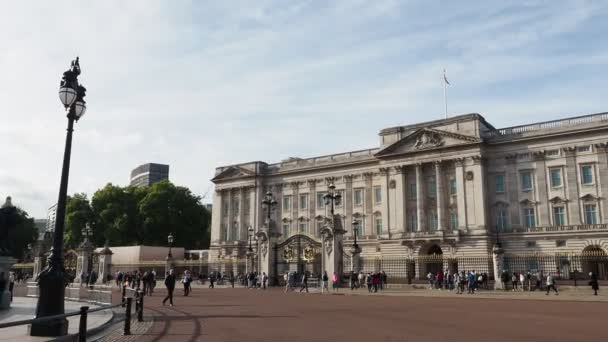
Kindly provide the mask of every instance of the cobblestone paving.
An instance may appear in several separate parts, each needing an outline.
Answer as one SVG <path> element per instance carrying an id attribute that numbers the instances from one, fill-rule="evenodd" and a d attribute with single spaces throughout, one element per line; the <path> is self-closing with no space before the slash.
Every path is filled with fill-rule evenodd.
<path id="1" fill-rule="evenodd" d="M 136 341 L 139 337 L 143 335 L 152 327 L 153 323 L 153 318 L 147 318 L 142 322 L 138 322 L 135 318 L 131 323 L 131 335 L 123 335 L 124 329 L 124 322 L 120 322 L 114 325 L 107 330 L 111 331 L 106 335 L 99 339 L 95 340 L 101 342 L 116 342 L 123 341 L 127 342 L 132 341 Z"/>

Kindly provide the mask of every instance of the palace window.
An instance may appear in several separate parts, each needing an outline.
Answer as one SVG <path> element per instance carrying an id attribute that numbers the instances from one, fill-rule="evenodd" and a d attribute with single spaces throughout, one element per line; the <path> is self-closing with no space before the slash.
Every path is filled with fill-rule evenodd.
<path id="1" fill-rule="evenodd" d="M 374 189 L 374 203 L 376 204 L 380 204 L 382 201 L 382 190 L 381 186 L 375 186 Z"/>
<path id="2" fill-rule="evenodd" d="M 520 177 L 521 175 L 521 190 L 524 191 L 530 191 L 533 189 L 532 180 L 532 173 L 529 171 L 524 171 L 526 172 L 521 172 Z"/>
<path id="3" fill-rule="evenodd" d="M 299 225 L 299 231 L 303 233 L 309 233 L 308 228 L 308 223 L 306 222 L 300 222 Z"/>
<path id="4" fill-rule="evenodd" d="M 582 165 L 581 168 L 581 183 L 586 185 L 591 184 L 593 184 L 593 172 L 592 165 Z"/>
<path id="5" fill-rule="evenodd" d="M 410 212 L 408 216 L 408 228 L 410 232 L 414 232 L 417 231 L 417 213 L 415 212 Z"/>
<path id="6" fill-rule="evenodd" d="M 408 186 L 408 198 L 411 200 L 415 200 L 417 197 L 417 187 L 415 183 L 410 183 Z"/>
<path id="7" fill-rule="evenodd" d="M 566 240 L 556 240 L 556 247 L 566 247 Z"/>
<path id="8" fill-rule="evenodd" d="M 524 224 L 526 228 L 532 228 L 536 226 L 535 221 L 535 212 L 534 208 L 524 208 L 523 211 Z"/>
<path id="9" fill-rule="evenodd" d="M 436 198 L 436 178 L 434 177 L 430 177 L 427 186 L 428 194 L 427 194 L 429 198 Z"/>
<path id="10" fill-rule="evenodd" d="M 289 223 L 284 223 L 282 227 L 283 229 L 282 233 L 284 238 L 287 238 L 290 234 L 290 227 Z"/>
<path id="11" fill-rule="evenodd" d="M 375 218 L 375 225 L 376 233 L 377 235 L 381 235 L 383 232 L 383 224 L 381 215 L 376 215 Z"/>
<path id="12" fill-rule="evenodd" d="M 343 206 L 344 198 L 345 200 L 344 194 L 344 190 L 338 190 L 337 193 L 339 193 L 341 197 L 341 200 L 337 203 L 335 205 L 336 208 L 341 208 Z"/>
<path id="13" fill-rule="evenodd" d="M 356 233 L 358 237 L 360 237 L 362 236 L 362 232 L 364 232 L 364 220 L 360 218 L 353 220 L 358 223 L 355 225 L 354 225 L 353 229 L 356 230 Z M 353 237 L 355 232 L 353 230 Z"/>
<path id="14" fill-rule="evenodd" d="M 325 202 L 324 197 L 326 194 L 326 192 L 317 192 L 316 199 L 317 208 L 319 209 L 323 209 L 325 206 Z"/>
<path id="15" fill-rule="evenodd" d="M 564 207 L 560 206 L 556 207 L 553 207 L 553 211 L 554 225 L 557 226 L 561 226 L 566 224 L 565 221 L 565 212 Z"/>
<path id="16" fill-rule="evenodd" d="M 500 174 L 501 175 L 495 175 L 495 192 L 498 193 L 504 193 L 505 191 L 505 186 L 504 182 L 505 178 L 504 175 Z"/>
<path id="17" fill-rule="evenodd" d="M 496 227 L 501 231 L 505 231 L 507 227 L 507 212 L 505 208 L 498 208 L 497 212 L 496 221 Z"/>
<path id="18" fill-rule="evenodd" d="M 596 205 L 594 204 L 586 204 L 584 205 L 585 219 L 585 224 L 597 224 Z"/>
<path id="19" fill-rule="evenodd" d="M 456 211 L 455 210 L 451 210 L 453 211 L 450 211 L 450 229 L 453 230 L 457 230 L 458 228 L 458 215 Z"/>
<path id="20" fill-rule="evenodd" d="M 526 245 L 528 249 L 529 248 L 533 248 L 537 247 L 537 242 L 535 241 L 527 241 Z"/>
<path id="21" fill-rule="evenodd" d="M 299 209 L 302 210 L 306 210 L 308 207 L 308 194 L 302 194 L 300 195 L 299 196 Z"/>
<path id="22" fill-rule="evenodd" d="M 546 156 L 551 157 L 558 157 L 560 154 L 560 150 L 558 149 L 554 149 L 552 150 L 547 150 L 545 154 Z"/>
<path id="23" fill-rule="evenodd" d="M 283 199 L 283 211 L 287 211 L 292 209 L 292 196 L 284 196 Z"/>
<path id="24" fill-rule="evenodd" d="M 455 178 L 451 178 L 450 181 L 450 195 L 456 195 L 457 193 L 457 185 L 456 180 Z"/>
<path id="25" fill-rule="evenodd" d="M 354 190 L 353 197 L 354 205 L 357 206 L 362 206 L 363 204 L 363 189 L 359 188 Z"/>
<path id="26" fill-rule="evenodd" d="M 550 176 L 551 186 L 554 187 L 560 187 L 562 186 L 562 182 L 561 169 L 559 168 L 552 168 L 554 169 L 550 169 Z"/>
<path id="27" fill-rule="evenodd" d="M 577 148 L 577 152 L 590 152 L 591 150 L 591 146 L 589 145 L 586 145 L 582 146 L 578 146 Z"/>
<path id="28" fill-rule="evenodd" d="M 429 212 L 428 218 L 429 222 L 429 227 L 430 231 L 436 231 L 438 227 L 438 223 L 437 216 L 436 212 L 432 210 L 432 211 Z"/>

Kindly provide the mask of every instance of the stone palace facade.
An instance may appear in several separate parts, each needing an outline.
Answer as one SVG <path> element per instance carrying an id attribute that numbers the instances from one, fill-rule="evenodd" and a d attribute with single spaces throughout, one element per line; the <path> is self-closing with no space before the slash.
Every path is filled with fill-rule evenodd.
<path id="1" fill-rule="evenodd" d="M 308 245 L 321 241 L 320 231 L 329 215 L 323 198 L 331 182 L 343 197 L 335 211 L 343 220 L 345 250 L 353 243 L 353 220 L 358 222 L 358 243 L 362 250 L 361 257 L 412 257 L 428 255 L 485 256 L 491 254 L 494 244 L 499 241 L 506 253 L 581 253 L 585 251 L 608 252 L 608 112 L 507 128 L 496 129 L 479 114 L 460 115 L 446 119 L 384 129 L 379 132 L 380 147 L 307 159 L 293 158 L 277 163 L 254 162 L 218 167 L 213 181 L 216 185 L 213 206 L 210 261 L 244 257 L 248 246 L 248 228 L 258 231 L 264 225 L 266 214 L 261 203 L 269 189 L 278 203 L 271 215 L 271 228 L 280 243 L 296 235 L 305 236 Z"/>

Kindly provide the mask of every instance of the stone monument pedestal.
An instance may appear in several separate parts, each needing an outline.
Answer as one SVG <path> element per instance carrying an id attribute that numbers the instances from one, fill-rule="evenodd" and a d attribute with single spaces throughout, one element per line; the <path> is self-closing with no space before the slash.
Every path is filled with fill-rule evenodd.
<path id="1" fill-rule="evenodd" d="M 340 216 L 336 214 L 331 224 L 322 230 L 323 240 L 322 253 L 323 257 L 322 260 L 322 272 L 327 272 L 328 278 L 331 280 L 334 273 L 336 273 L 338 277 L 338 281 L 341 282 L 343 270 L 343 248 L 342 243 L 344 231 Z"/>
<path id="2" fill-rule="evenodd" d="M 493 261 L 494 283 L 494 290 L 503 290 L 503 285 L 501 278 L 504 266 L 504 250 L 498 245 L 493 246 Z"/>
<path id="3" fill-rule="evenodd" d="M 11 266 L 17 261 L 13 258 L 8 256 L 0 256 L 0 274 L 2 277 L 1 281 L 5 284 L 4 289 L 0 294 L 0 310 L 8 309 L 10 308 L 11 298 L 9 288 L 10 281 L 9 280 Z"/>

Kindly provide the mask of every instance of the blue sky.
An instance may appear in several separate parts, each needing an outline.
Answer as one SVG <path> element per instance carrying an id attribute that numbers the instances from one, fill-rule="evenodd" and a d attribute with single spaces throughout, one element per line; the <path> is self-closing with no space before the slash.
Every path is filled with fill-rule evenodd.
<path id="1" fill-rule="evenodd" d="M 57 196 L 66 121 L 56 94 L 60 76 L 75 55 L 81 56 L 82 82 L 88 89 L 88 114 L 76 125 L 69 192 L 92 192 L 109 182 L 126 185 L 131 169 L 144 162 L 170 163 L 170 179 L 203 196 L 217 166 L 253 160 L 276 162 L 291 156 L 308 157 L 374 147 L 378 144 L 377 133 L 381 128 L 441 118 L 443 114 L 442 68 L 446 69 L 451 85 L 448 91 L 449 112 L 453 114 L 479 112 L 496 128 L 597 112 L 607 111 L 608 3 L 604 1 L 354 1 L 16 1 L 0 4 L 0 105 L 0 196 L 13 195 L 14 202 L 36 217 L 43 217 Z"/>

